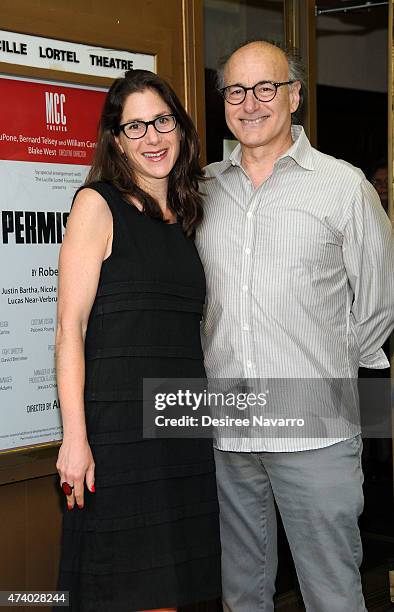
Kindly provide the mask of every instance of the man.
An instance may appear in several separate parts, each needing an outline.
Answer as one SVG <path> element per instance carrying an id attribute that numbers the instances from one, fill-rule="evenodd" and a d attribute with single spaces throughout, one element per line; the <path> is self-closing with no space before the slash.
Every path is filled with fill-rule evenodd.
<path id="1" fill-rule="evenodd" d="M 267 384 L 269 392 L 270 379 L 289 379 L 300 385 L 286 407 L 289 416 L 305 407 L 296 402 L 307 387 L 303 380 L 332 381 L 329 394 L 336 395 L 335 381 L 356 379 L 359 365 L 379 369 L 389 365 L 380 348 L 394 324 L 394 268 L 391 227 L 374 189 L 359 170 L 312 148 L 301 126 L 291 126 L 291 117 L 300 103 L 300 85 L 296 60 L 268 42 L 253 42 L 236 49 L 224 66 L 222 87 L 227 125 L 239 142 L 228 160 L 207 166 L 205 217 L 196 240 L 207 276 L 207 308 L 202 330 L 208 377 Z M 306 609 L 312 612 L 360 612 L 365 610 L 359 571 L 362 555 L 360 535 L 357 522 L 363 508 L 360 424 L 349 415 L 327 418 L 324 398 L 312 390 L 307 400 L 316 399 L 311 408 L 325 425 L 300 436 L 231 435 L 216 431 L 215 448 L 221 517 L 223 590 L 224 608 L 231 612 L 272 612 L 277 565 L 275 503 L 279 509 L 293 556 Z"/>
<path id="2" fill-rule="evenodd" d="M 375 188 L 380 198 L 382 205 L 388 215 L 388 171 L 387 160 L 381 159 L 376 163 L 372 173 L 372 177 L 371 181 Z"/>

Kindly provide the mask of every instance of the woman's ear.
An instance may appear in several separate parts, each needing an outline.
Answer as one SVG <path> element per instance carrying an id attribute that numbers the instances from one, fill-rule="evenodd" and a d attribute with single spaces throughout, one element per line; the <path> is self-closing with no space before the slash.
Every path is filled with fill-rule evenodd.
<path id="1" fill-rule="evenodd" d="M 119 136 L 114 135 L 114 138 L 116 145 L 119 149 L 122 155 L 125 156 L 125 152 L 124 149 L 121 144 Z"/>

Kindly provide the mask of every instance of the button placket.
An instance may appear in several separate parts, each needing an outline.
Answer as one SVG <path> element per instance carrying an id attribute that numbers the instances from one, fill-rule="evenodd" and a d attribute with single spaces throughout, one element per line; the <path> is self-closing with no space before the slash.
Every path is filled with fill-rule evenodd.
<path id="1" fill-rule="evenodd" d="M 254 377 L 256 372 L 254 366 L 254 350 L 252 334 L 250 333 L 251 317 L 251 288 L 253 268 L 252 248 L 256 226 L 254 222 L 255 211 L 258 205 L 258 199 L 254 190 L 247 205 L 244 226 L 244 237 L 241 256 L 240 299 L 240 320 L 242 351 L 242 361 L 244 370 L 244 374 L 247 378 Z"/>

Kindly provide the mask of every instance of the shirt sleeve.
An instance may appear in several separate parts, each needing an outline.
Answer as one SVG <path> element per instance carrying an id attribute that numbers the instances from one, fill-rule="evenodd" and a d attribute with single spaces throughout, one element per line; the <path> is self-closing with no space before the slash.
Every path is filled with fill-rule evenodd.
<path id="1" fill-rule="evenodd" d="M 350 323 L 356 336 L 360 350 L 360 366 L 379 369 L 389 367 L 389 363 L 381 348 L 394 326 L 394 246 L 392 226 L 381 204 L 378 194 L 369 182 L 364 177 L 355 193 L 344 230 L 343 247 L 344 264 L 354 296 L 350 314 Z"/>

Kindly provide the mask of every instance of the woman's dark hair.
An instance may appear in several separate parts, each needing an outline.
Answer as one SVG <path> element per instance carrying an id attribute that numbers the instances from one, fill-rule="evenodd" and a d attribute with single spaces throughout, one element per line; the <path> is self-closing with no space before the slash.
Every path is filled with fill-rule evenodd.
<path id="1" fill-rule="evenodd" d="M 172 210 L 181 218 L 183 230 L 187 235 L 193 235 L 195 228 L 203 218 L 202 198 L 198 188 L 198 181 L 203 176 L 199 161 L 200 146 L 198 136 L 192 121 L 184 109 L 177 96 L 168 83 L 150 71 L 138 69 L 127 71 L 124 77 L 115 80 L 106 97 L 99 124 L 97 145 L 92 166 L 86 180 L 85 184 L 95 181 L 108 181 L 122 193 L 137 199 L 141 204 L 145 213 L 155 218 L 163 220 L 163 214 L 156 199 L 138 186 L 135 174 L 117 145 L 115 138 L 119 133 L 119 126 L 125 102 L 130 94 L 151 90 L 157 93 L 169 107 L 176 117 L 181 136 L 179 157 L 169 175 L 168 190 L 168 203 Z"/>

